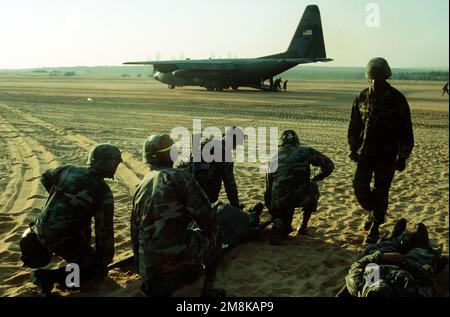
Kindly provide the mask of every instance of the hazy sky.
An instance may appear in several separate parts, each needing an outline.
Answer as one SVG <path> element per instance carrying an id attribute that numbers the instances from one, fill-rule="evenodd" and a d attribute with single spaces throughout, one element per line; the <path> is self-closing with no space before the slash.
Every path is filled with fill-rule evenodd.
<path id="1" fill-rule="evenodd" d="M 298 0 L 171 0 L 167 1 L 137 0 L 0 0 L 0 68 L 26 68 L 30 67 L 116 65 L 129 61 L 154 59 L 226 57 L 257 57 L 285 51 L 291 39 L 307 4 L 318 4 L 321 11 L 326 45 L 327 55 L 336 60 L 328 66 L 363 66 L 372 56 L 385 56 L 393 67 L 448 67 L 449 55 L 449 0 L 317 0 L 313 2 Z M 366 12 L 366 8 L 371 2 L 379 5 L 379 27 L 369 28 L 366 24 L 367 16 L 375 11 Z"/>

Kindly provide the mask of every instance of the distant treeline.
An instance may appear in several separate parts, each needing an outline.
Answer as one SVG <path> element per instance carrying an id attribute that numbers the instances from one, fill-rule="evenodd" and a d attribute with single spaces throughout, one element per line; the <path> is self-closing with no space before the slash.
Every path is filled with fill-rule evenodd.
<path id="1" fill-rule="evenodd" d="M 153 71 L 153 66 L 100 66 L 96 67 L 68 67 L 46 68 L 19 70 L 0 70 L 0 72 L 17 73 L 37 73 L 35 74 L 47 73 L 52 76 L 56 76 L 61 73 L 67 76 L 87 77 L 94 76 L 117 77 L 136 77 L 145 78 L 152 77 Z M 331 67 L 327 66 L 323 67 L 309 66 L 300 65 L 277 76 L 284 79 L 315 80 L 365 80 L 365 69 L 361 67 Z M 392 79 L 397 80 L 426 81 L 437 81 L 444 82 L 448 80 L 450 72 L 446 69 L 411 69 L 401 68 L 392 70 L 393 74 Z"/>
<path id="2" fill-rule="evenodd" d="M 404 72 L 394 73 L 392 77 L 392 79 L 399 80 L 404 80 L 425 81 L 440 81 L 444 82 L 448 80 L 449 76 L 449 72 L 439 71 L 431 71 L 427 72 Z"/>
<path id="3" fill-rule="evenodd" d="M 365 68 L 337 67 L 315 67 L 307 66 L 301 67 L 301 66 L 288 71 L 280 75 L 282 76 L 295 79 L 316 80 L 365 80 Z M 437 70 L 439 71 L 431 70 L 398 69 L 393 69 L 391 79 L 396 80 L 427 81 L 439 81 L 444 82 L 448 80 L 449 76 L 449 71 Z"/>

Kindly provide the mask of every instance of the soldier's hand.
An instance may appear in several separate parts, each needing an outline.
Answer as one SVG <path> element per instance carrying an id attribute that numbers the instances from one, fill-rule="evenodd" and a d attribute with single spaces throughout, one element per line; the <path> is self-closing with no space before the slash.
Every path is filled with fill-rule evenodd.
<path id="1" fill-rule="evenodd" d="M 352 161 L 357 162 L 358 162 L 360 157 L 358 153 L 353 151 L 352 150 L 349 154 L 349 157 Z"/>
<path id="2" fill-rule="evenodd" d="M 395 166 L 395 170 L 401 172 L 403 172 L 405 170 L 406 166 L 406 161 L 402 159 L 400 159 L 396 161 Z"/>

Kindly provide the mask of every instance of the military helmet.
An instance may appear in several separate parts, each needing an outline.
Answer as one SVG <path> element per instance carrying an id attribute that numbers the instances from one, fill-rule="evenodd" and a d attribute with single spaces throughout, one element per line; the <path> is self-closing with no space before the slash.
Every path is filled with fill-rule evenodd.
<path id="1" fill-rule="evenodd" d="M 95 146 L 90 150 L 87 163 L 91 169 L 100 172 L 114 172 L 116 169 L 119 163 L 123 162 L 119 148 L 113 145 L 104 143 L 105 144 L 99 144 Z"/>
<path id="2" fill-rule="evenodd" d="M 392 76 L 392 72 L 390 67 L 388 63 L 385 59 L 381 57 L 377 57 L 370 60 L 367 65 L 365 75 L 367 79 L 378 79 L 380 78 L 387 79 Z"/>
<path id="3" fill-rule="evenodd" d="M 171 135 L 158 133 L 152 135 L 145 140 L 143 147 L 143 161 L 148 164 L 152 165 L 162 161 L 167 160 L 168 156 L 170 153 L 174 144 L 174 142 L 170 136 Z"/>
<path id="4" fill-rule="evenodd" d="M 299 145 L 300 144 L 299 139 L 295 131 L 291 130 L 286 130 L 281 134 L 280 139 L 279 141 L 281 146 L 283 146 L 287 144 Z"/>

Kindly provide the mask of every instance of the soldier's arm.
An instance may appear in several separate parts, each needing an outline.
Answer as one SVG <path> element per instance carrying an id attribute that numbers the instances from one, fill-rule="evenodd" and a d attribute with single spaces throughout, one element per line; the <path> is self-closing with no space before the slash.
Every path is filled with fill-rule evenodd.
<path id="1" fill-rule="evenodd" d="M 139 242 L 138 238 L 139 236 L 139 232 L 137 227 L 138 223 L 137 214 L 137 209 L 135 204 L 136 198 L 136 196 L 140 189 L 140 185 L 134 195 L 132 207 L 131 217 L 130 224 L 130 233 L 132 245 L 133 253 L 136 265 L 138 263 L 139 259 Z"/>
<path id="2" fill-rule="evenodd" d="M 95 213 L 95 229 L 96 251 L 97 257 L 104 266 L 106 266 L 111 263 L 114 255 L 114 232 L 113 223 L 114 205 L 113 196 L 111 191 L 107 191 L 101 198 L 102 200 L 100 203 L 99 207 Z"/>
<path id="3" fill-rule="evenodd" d="M 271 204 L 272 189 L 273 177 L 273 173 L 268 173 L 270 172 L 266 173 L 266 187 L 264 195 L 265 204 L 267 208 L 270 208 Z"/>
<path id="4" fill-rule="evenodd" d="M 366 283 L 365 272 L 366 266 L 371 263 L 377 264 L 381 263 L 383 259 L 383 254 L 379 251 L 377 251 L 368 255 L 353 263 L 350 268 L 348 275 L 345 278 L 347 289 L 352 296 L 359 296 L 360 292 L 363 288 Z"/>
<path id="5" fill-rule="evenodd" d="M 324 179 L 330 175 L 333 171 L 335 166 L 334 165 L 333 161 L 328 157 L 320 152 L 314 149 L 310 148 L 309 150 L 310 154 L 310 164 L 314 166 L 320 167 L 320 172 L 315 175 L 312 179 L 314 181 L 320 181 Z"/>
<path id="6" fill-rule="evenodd" d="M 222 177 L 224 184 L 224 185 L 228 200 L 229 200 L 230 204 L 236 207 L 239 207 L 239 200 L 238 191 L 234 175 L 234 163 L 232 162 L 225 162 L 221 164 L 224 164 L 222 171 Z"/>
<path id="7" fill-rule="evenodd" d="M 402 119 L 403 123 L 400 132 L 401 134 L 399 148 L 398 159 L 402 161 L 406 161 L 410 156 L 412 152 L 414 145 L 414 138 L 412 124 L 410 109 L 407 100 L 403 96 L 403 102 L 402 100 L 403 106 L 402 108 L 403 112 Z"/>
<path id="8" fill-rule="evenodd" d="M 359 148 L 361 144 L 361 135 L 364 128 L 364 124 L 361 118 L 359 108 L 359 101 L 360 97 L 359 96 L 355 98 L 353 103 L 350 121 L 348 129 L 348 142 L 351 152 L 356 152 Z"/>
<path id="9" fill-rule="evenodd" d="M 61 167 L 50 169 L 44 172 L 41 176 L 40 180 L 42 184 L 49 194 L 53 186 L 56 182 L 62 170 L 68 166 L 61 166 Z"/>
<path id="10" fill-rule="evenodd" d="M 179 192 L 183 199 L 184 206 L 190 213 L 200 229 L 207 234 L 212 234 L 216 219 L 215 214 L 211 206 L 210 201 L 201 187 L 191 174 L 185 173 L 181 174 L 177 177 Z"/>

